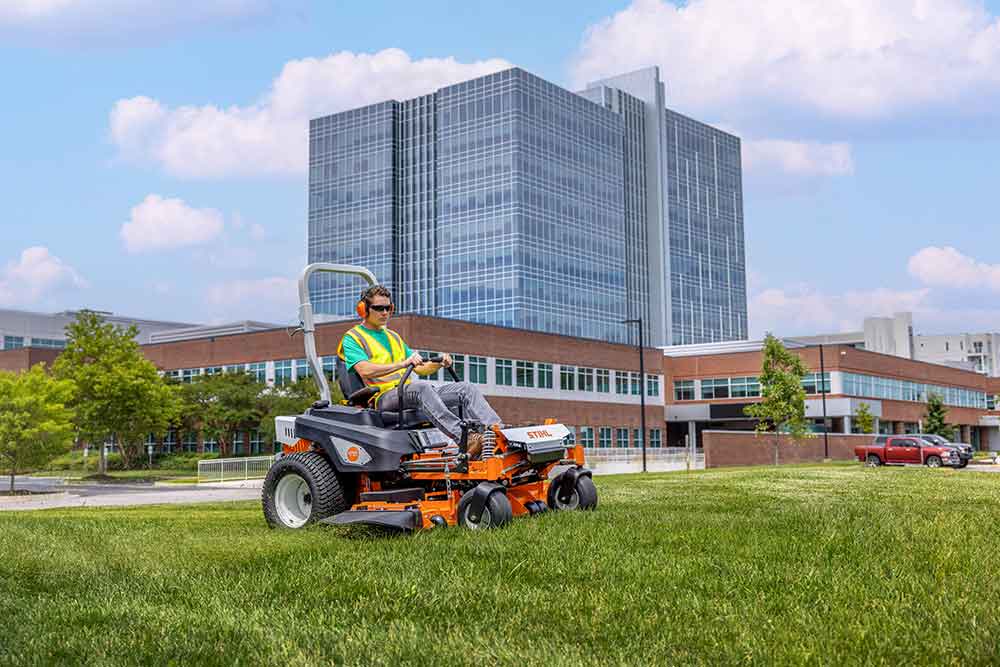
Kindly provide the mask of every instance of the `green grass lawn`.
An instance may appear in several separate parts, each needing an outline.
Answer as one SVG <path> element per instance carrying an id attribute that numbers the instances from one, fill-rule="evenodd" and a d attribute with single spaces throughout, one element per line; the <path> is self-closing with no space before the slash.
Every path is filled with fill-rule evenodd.
<path id="1" fill-rule="evenodd" d="M 746 469 L 597 478 L 601 504 L 597 511 L 519 519 L 505 529 L 481 534 L 456 529 L 388 538 L 357 528 L 318 528 L 295 532 L 268 531 L 257 503 L 0 513 L 0 664 L 445 664 L 785 664 L 789 663 L 984 664 L 1000 661 L 1000 475 L 939 470 L 814 466 Z"/>

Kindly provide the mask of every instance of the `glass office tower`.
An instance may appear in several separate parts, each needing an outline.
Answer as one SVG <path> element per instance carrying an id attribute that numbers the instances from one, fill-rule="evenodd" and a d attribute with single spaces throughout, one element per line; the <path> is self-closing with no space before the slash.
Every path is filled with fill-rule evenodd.
<path id="1" fill-rule="evenodd" d="M 639 72 L 634 86 L 608 79 L 577 95 L 516 68 L 450 86 L 412 100 L 386 102 L 313 120 L 310 125 L 309 260 L 365 265 L 394 292 L 399 311 L 620 342 L 634 342 L 634 331 L 621 320 L 642 317 L 650 344 L 712 341 L 746 337 L 741 199 L 719 189 L 734 179 L 739 189 L 739 142 L 729 134 L 722 153 L 735 147 L 735 166 L 703 194 L 701 170 L 733 165 L 718 158 L 709 166 L 702 145 L 687 140 L 708 127 L 677 115 L 675 164 L 697 171 L 692 181 L 678 179 L 678 222 L 672 221 L 674 199 L 664 161 L 671 145 L 665 138 L 671 112 L 665 110 L 657 70 Z M 316 312 L 336 316 L 349 316 L 362 285 L 346 277 L 316 277 L 312 292 Z M 712 243 L 737 232 L 733 223 L 723 230 L 722 218 L 737 206 L 738 242 L 724 254 Z M 658 114 L 636 89 L 650 83 L 661 91 Z M 687 232 L 675 258 L 666 239 Z M 671 207 L 659 203 L 669 191 Z M 651 132 L 651 115 L 660 124 Z"/>

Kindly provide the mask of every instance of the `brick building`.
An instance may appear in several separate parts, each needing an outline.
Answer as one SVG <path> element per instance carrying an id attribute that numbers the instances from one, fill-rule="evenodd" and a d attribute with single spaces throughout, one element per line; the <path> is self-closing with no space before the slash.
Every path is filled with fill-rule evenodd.
<path id="1" fill-rule="evenodd" d="M 399 315 L 390 324 L 415 351 L 452 353 L 459 377 L 478 385 L 507 424 L 527 426 L 551 417 L 570 427 L 579 442 L 589 447 L 628 447 L 638 444 L 640 428 L 639 359 L 636 347 L 557 335 L 415 315 Z M 292 338 L 284 328 L 236 334 L 203 336 L 141 346 L 145 355 L 167 374 L 184 381 L 202 373 L 246 371 L 272 386 L 282 386 L 309 372 L 300 336 Z M 662 353 L 652 348 L 645 350 L 648 446 L 659 448 L 663 442 Z M 327 371 L 332 371 L 337 344 L 354 321 L 318 324 L 316 332 L 317 351 Z M 196 434 L 166 434 L 164 447 L 213 451 L 214 443 L 196 439 Z M 268 445 L 253 431 L 240 438 L 237 453 L 267 451 Z M 443 371 L 425 381 L 448 382 Z"/>
<path id="2" fill-rule="evenodd" d="M 921 430 L 929 393 L 941 395 L 948 410 L 947 421 L 958 427 L 956 437 L 981 449 L 1000 449 L 1000 412 L 996 411 L 995 397 L 1000 391 L 1000 379 L 987 377 L 975 372 L 868 351 L 846 344 L 800 345 L 790 340 L 785 343 L 802 358 L 811 372 L 803 382 L 807 393 L 806 412 L 817 431 L 822 431 L 824 387 L 828 430 L 832 433 L 857 433 L 855 418 L 859 406 L 864 403 L 869 406 L 879 433 L 913 433 Z M 663 375 L 669 378 L 665 400 L 668 446 L 682 446 L 686 437 L 697 436 L 705 429 L 752 430 L 756 422 L 744 416 L 743 407 L 760 399 L 761 342 L 746 341 L 735 343 L 664 347 Z M 824 375 L 820 374 L 822 349 Z"/>

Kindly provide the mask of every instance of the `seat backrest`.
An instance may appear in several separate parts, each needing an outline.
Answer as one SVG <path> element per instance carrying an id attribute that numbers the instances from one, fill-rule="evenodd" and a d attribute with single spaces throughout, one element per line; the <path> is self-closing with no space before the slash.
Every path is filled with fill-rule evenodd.
<path id="1" fill-rule="evenodd" d="M 349 371 L 344 360 L 337 356 L 336 358 L 335 371 L 336 379 L 345 398 L 352 395 L 366 386 L 360 376 L 353 369 Z"/>

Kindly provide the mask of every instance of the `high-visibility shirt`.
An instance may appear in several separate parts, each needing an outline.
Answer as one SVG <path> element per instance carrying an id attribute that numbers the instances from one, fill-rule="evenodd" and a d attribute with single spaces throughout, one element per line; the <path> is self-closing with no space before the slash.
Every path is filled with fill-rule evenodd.
<path id="1" fill-rule="evenodd" d="M 337 351 L 338 356 L 348 362 L 345 353 L 345 345 L 352 348 L 355 344 L 362 349 L 365 355 L 365 359 L 375 364 L 386 365 L 402 362 L 412 354 L 398 333 L 388 329 L 384 330 L 384 340 L 374 331 L 360 324 L 347 331 L 341 341 Z M 379 391 L 372 399 L 375 403 L 385 393 L 397 386 L 405 373 L 405 367 L 391 373 L 366 381 L 366 385 L 376 387 Z"/>

